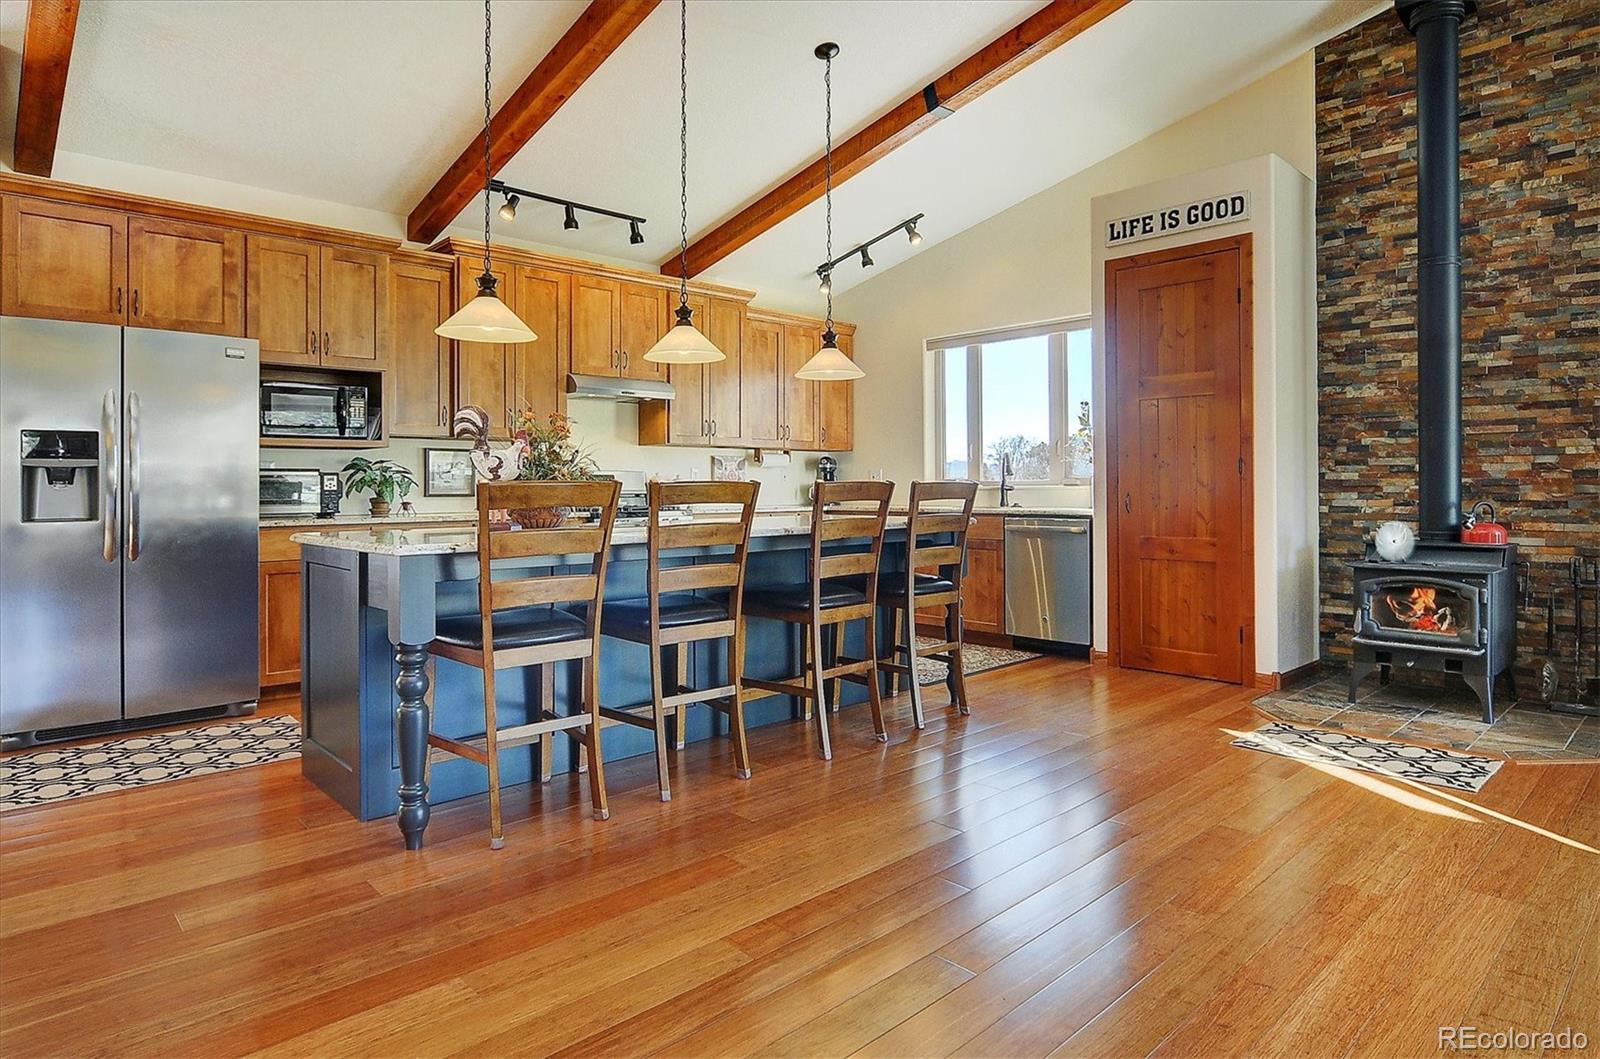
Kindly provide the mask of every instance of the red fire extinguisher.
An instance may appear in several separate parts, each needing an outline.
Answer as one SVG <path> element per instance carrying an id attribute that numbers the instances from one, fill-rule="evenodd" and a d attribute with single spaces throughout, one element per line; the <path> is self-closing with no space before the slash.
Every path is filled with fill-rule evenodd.
<path id="1" fill-rule="evenodd" d="M 1496 513 L 1492 502 L 1485 500 L 1475 505 L 1467 517 L 1461 536 L 1462 543 L 1501 545 L 1508 543 L 1509 534 L 1507 526 L 1494 521 Z"/>

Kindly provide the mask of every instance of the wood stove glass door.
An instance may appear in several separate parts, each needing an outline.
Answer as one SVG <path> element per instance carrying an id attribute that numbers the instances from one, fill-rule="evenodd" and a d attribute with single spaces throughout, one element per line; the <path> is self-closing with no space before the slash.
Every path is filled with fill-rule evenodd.
<path id="1" fill-rule="evenodd" d="M 1247 541 L 1245 419 L 1247 311 L 1240 282 L 1248 265 L 1248 244 L 1230 240 L 1194 248 L 1188 257 L 1162 253 L 1108 264 L 1108 348 L 1116 413 L 1114 444 L 1115 565 L 1112 622 L 1122 666 L 1237 682 L 1250 678 L 1244 641 L 1253 582 Z"/>

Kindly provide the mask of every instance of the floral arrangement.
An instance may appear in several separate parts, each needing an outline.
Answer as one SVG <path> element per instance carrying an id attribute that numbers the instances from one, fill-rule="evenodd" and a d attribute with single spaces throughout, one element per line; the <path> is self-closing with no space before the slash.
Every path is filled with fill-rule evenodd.
<path id="1" fill-rule="evenodd" d="M 560 413 L 550 413 L 544 422 L 530 411 L 517 415 L 513 437 L 515 444 L 521 446 L 516 465 L 516 478 L 520 480 L 553 481 L 593 481 L 599 476 L 595 461 L 573 441 L 570 420 Z"/>

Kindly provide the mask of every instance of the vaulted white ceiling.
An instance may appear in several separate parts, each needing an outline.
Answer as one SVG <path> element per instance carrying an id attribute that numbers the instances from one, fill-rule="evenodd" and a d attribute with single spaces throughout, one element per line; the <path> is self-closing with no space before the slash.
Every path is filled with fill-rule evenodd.
<path id="1" fill-rule="evenodd" d="M 474 134 L 482 116 L 482 6 L 473 0 L 84 0 L 60 133 L 60 150 L 404 215 Z M 922 211 L 926 249 L 1237 89 L 1375 10 L 1375 0 L 1137 0 L 844 185 L 835 194 L 835 252 Z M 689 238 L 705 232 L 821 152 L 823 137 L 822 65 L 811 51 L 823 39 L 841 43 L 834 73 L 834 136 L 841 139 L 1043 5 L 1043 0 L 691 0 L 689 7 Z M 509 183 L 649 217 L 644 245 L 631 246 L 623 223 L 585 217 L 579 232 L 563 231 L 559 209 L 528 203 L 514 222 L 494 221 L 496 236 L 654 267 L 674 250 L 678 233 L 678 5 L 668 0 L 649 17 L 499 175 Z M 816 300 L 814 268 L 824 258 L 821 203 L 800 212 L 720 263 L 706 277 L 757 290 L 766 304 L 802 306 Z M 584 0 L 495 0 L 493 104 L 498 107 L 586 6 Z M 7 78 L 14 78 L 23 2 L 4 0 L 0 31 Z M 916 251 L 893 238 L 873 251 L 880 270 Z M 482 223 L 477 202 L 460 216 L 456 229 L 467 233 Z M 854 266 L 839 273 L 841 291 L 864 277 Z M 1 98 L 8 141 L 15 97 Z"/>

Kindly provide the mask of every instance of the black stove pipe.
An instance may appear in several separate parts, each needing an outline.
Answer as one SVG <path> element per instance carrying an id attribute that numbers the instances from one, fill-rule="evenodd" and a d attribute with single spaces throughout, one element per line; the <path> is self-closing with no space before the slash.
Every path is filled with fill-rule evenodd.
<path id="1" fill-rule="evenodd" d="M 1418 178 L 1418 261 L 1417 280 L 1419 537 L 1431 541 L 1458 541 L 1460 536 L 1462 459 L 1459 138 L 1459 33 L 1462 22 L 1476 10 L 1476 0 L 1396 0 L 1396 12 L 1416 39 L 1417 64 Z"/>

